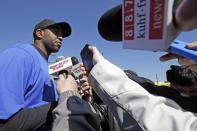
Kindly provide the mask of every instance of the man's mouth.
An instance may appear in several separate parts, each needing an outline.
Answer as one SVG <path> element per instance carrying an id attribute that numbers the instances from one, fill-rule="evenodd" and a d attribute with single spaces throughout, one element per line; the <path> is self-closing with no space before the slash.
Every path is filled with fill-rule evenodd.
<path id="1" fill-rule="evenodd" d="M 62 43 L 61 42 L 57 42 L 57 46 L 60 47 L 61 47 Z"/>

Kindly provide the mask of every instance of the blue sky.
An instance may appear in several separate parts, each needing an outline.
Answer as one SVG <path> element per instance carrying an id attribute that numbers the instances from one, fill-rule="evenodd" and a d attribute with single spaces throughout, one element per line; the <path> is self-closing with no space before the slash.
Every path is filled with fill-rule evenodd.
<path id="1" fill-rule="evenodd" d="M 123 69 L 131 69 L 135 71 L 140 75 L 148 78 L 156 82 L 156 73 L 160 82 L 166 80 L 165 72 L 171 64 L 177 64 L 177 60 L 173 60 L 168 62 L 160 62 L 159 57 L 165 53 L 161 52 L 141 51 L 122 49 L 122 42 L 112 42 L 104 40 L 99 34 L 97 28 L 97 24 L 100 17 L 103 13 L 112 7 L 121 3 L 122 3 L 122 0 L 0 0 L 0 51 L 1 51 L 6 48 L 15 43 L 22 42 L 22 43 L 27 42 L 32 43 L 33 41 L 32 32 L 35 24 L 39 21 L 45 18 L 49 18 L 58 21 L 66 21 L 70 24 L 72 28 L 72 32 L 71 36 L 65 39 L 61 48 L 59 52 L 50 57 L 50 60 L 53 61 L 57 56 L 62 55 L 66 57 L 75 56 L 80 59 L 79 53 L 83 46 L 87 43 L 94 45 L 102 52 L 106 58 Z M 185 33 L 181 33 L 177 39 L 188 42 L 194 41 L 197 34 L 197 30 Z"/>

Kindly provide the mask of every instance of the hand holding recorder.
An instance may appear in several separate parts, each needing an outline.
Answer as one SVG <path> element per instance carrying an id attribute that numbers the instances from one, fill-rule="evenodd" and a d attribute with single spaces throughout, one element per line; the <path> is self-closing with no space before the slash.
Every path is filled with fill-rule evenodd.
<path id="1" fill-rule="evenodd" d="M 160 57 L 160 61 L 167 61 L 169 60 L 178 58 L 179 59 L 183 58 L 186 59 L 190 59 L 192 61 L 196 62 L 197 60 L 197 42 L 193 42 L 188 44 L 184 42 L 180 41 L 175 41 L 175 42 L 171 44 L 169 51 L 169 53 L 164 55 Z"/>
<path id="2" fill-rule="evenodd" d="M 89 73 L 93 67 L 95 65 L 99 62 L 105 58 L 101 55 L 101 54 L 97 49 L 96 47 L 88 45 L 89 44 L 86 44 L 83 49 L 82 49 L 80 53 L 82 61 L 84 65 L 84 67 L 81 67 L 81 72 L 82 70 L 83 74 L 85 74 Z M 91 101 L 92 97 L 92 88 L 89 84 L 87 78 L 80 79 L 81 83 L 83 80 L 83 84 L 81 84 L 81 88 L 80 93 L 84 96 L 83 98 L 87 101 Z"/>
<path id="3" fill-rule="evenodd" d="M 197 42 L 193 42 L 188 44 L 184 42 L 180 41 L 174 41 L 176 42 L 172 44 L 170 49 L 168 53 L 160 57 L 160 61 L 166 61 L 174 59 L 178 59 L 179 64 L 185 66 L 189 66 L 193 71 L 197 72 Z"/>
<path id="4" fill-rule="evenodd" d="M 86 44 L 83 49 L 82 49 L 80 54 L 81 56 L 81 58 L 87 72 L 89 73 L 93 67 L 95 65 L 100 61 L 104 59 L 104 57 L 102 55 L 95 46 L 91 46 L 87 44 Z"/>

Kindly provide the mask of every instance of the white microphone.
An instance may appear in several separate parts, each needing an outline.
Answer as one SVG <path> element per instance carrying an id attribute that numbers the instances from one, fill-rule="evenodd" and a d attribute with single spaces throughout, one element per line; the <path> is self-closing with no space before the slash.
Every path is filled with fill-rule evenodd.
<path id="1" fill-rule="evenodd" d="M 63 58 L 58 59 L 60 58 L 57 58 L 56 61 L 58 61 L 48 66 L 49 70 L 49 74 L 55 76 L 53 77 L 57 77 L 58 79 L 58 75 L 61 74 L 62 74 L 66 77 L 67 74 L 69 73 L 69 74 L 71 73 L 73 64 L 72 63 L 71 57 L 65 58 L 61 57 Z"/>

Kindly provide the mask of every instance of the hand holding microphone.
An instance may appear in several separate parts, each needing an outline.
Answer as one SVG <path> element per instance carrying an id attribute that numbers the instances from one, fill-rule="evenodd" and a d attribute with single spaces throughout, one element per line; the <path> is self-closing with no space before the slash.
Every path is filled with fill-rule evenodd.
<path id="1" fill-rule="evenodd" d="M 61 56 L 56 59 L 56 63 L 50 65 L 49 68 L 49 73 L 57 78 L 58 78 L 57 83 L 57 87 L 58 93 L 63 93 L 63 92 L 71 90 L 72 91 L 80 94 L 84 99 L 89 101 L 91 97 L 91 90 L 87 80 L 87 77 L 84 75 L 83 64 L 79 63 L 78 59 L 75 57 L 70 57 L 66 58 L 62 56 Z"/>
<path id="2" fill-rule="evenodd" d="M 73 62 L 72 71 L 72 75 L 75 79 L 78 84 L 79 88 L 78 86 L 78 92 L 82 97 L 83 99 L 87 101 L 91 101 L 92 95 L 92 89 L 89 84 L 88 81 L 88 79 L 86 75 L 85 74 L 84 69 L 86 68 L 84 68 L 82 63 L 79 63 L 78 59 L 76 57 L 72 57 L 72 64 Z"/>
<path id="3" fill-rule="evenodd" d="M 84 76 L 79 79 L 80 83 L 80 85 L 78 89 L 79 93 L 82 97 L 83 99 L 89 102 L 92 100 L 92 88 L 89 84 L 88 81 L 88 77 L 84 75 L 82 75 Z"/>
<path id="4" fill-rule="evenodd" d="M 87 80 L 87 77 L 82 77 L 80 80 L 80 84 L 79 86 L 73 76 L 68 74 L 66 79 L 61 73 L 59 76 L 59 79 L 57 81 L 57 90 L 59 94 L 60 94 L 67 91 L 72 91 L 79 94 L 83 99 L 87 101 L 91 101 L 92 99 L 92 89 Z"/>
<path id="5" fill-rule="evenodd" d="M 49 66 L 49 74 L 53 76 L 54 76 L 55 79 L 58 79 L 58 75 L 61 74 L 66 78 L 68 74 L 72 74 L 77 80 L 82 73 L 80 70 L 80 65 L 78 59 L 75 57 L 70 57 L 66 58 L 63 56 L 59 56 L 58 58 L 57 56 L 56 62 L 50 65 Z"/>
<path id="6" fill-rule="evenodd" d="M 77 93 L 78 91 L 78 86 L 75 80 L 71 75 L 67 75 L 67 78 L 66 78 L 61 74 L 60 73 L 59 78 L 57 81 L 57 90 L 59 94 L 60 94 L 67 91 L 72 91 Z"/>
<path id="7" fill-rule="evenodd" d="M 54 76 L 54 79 L 58 80 L 57 81 L 57 90 L 60 95 L 62 93 L 68 91 L 78 92 L 78 86 L 75 80 L 72 75 L 68 75 L 71 74 L 72 65 L 73 65 L 72 61 L 72 57 L 65 58 L 64 56 L 59 56 L 58 58 L 57 56 L 56 62 L 50 65 L 49 66 L 49 74 Z"/>

